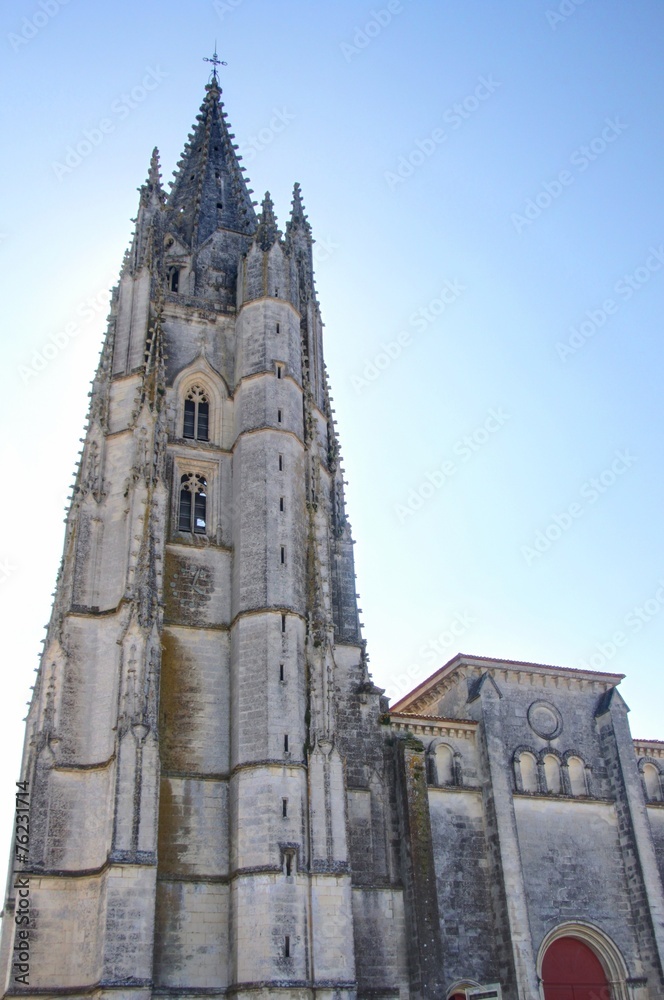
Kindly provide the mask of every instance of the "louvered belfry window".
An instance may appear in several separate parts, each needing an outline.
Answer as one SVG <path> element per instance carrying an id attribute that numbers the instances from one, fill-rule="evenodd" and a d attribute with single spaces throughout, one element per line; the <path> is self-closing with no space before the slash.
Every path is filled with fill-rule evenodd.
<path id="1" fill-rule="evenodd" d="M 186 473 L 181 478 L 178 527 L 180 531 L 205 534 L 207 523 L 207 481 L 202 475 L 195 473 Z"/>
<path id="2" fill-rule="evenodd" d="M 204 441 L 209 440 L 209 401 L 206 393 L 200 386 L 195 385 L 187 393 L 184 404 L 183 437 Z"/>

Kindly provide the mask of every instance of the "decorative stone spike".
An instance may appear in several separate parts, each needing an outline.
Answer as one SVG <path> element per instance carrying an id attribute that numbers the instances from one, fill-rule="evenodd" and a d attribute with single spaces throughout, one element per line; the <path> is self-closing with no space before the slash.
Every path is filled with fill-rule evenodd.
<path id="1" fill-rule="evenodd" d="M 269 192 L 266 192 L 262 204 L 257 227 L 254 238 L 263 251 L 267 251 L 277 242 L 281 239 L 281 234 L 278 228 L 272 200 Z"/>

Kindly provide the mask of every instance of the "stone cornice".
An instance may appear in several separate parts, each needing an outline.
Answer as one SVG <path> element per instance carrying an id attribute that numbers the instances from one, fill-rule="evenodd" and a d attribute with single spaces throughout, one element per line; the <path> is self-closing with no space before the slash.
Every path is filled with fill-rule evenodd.
<path id="1" fill-rule="evenodd" d="M 430 716 L 421 716 L 413 714 L 389 712 L 390 724 L 393 731 L 407 731 L 416 735 L 444 736 L 470 740 L 474 740 L 477 731 L 478 723 L 472 720 L 463 719 L 459 720 Z"/>
<path id="2" fill-rule="evenodd" d="M 654 740 L 644 740 L 635 738 L 633 741 L 635 751 L 637 758 L 646 757 L 660 758 L 664 759 L 664 741 Z"/>
<path id="3" fill-rule="evenodd" d="M 522 685 L 543 688 L 549 686 L 570 688 L 580 686 L 590 686 L 599 694 L 617 685 L 624 675 L 595 672 L 571 668 L 460 654 L 455 657 L 419 685 L 409 694 L 396 703 L 392 711 L 398 714 L 404 713 L 428 715 L 427 708 L 440 699 L 452 686 L 469 677 L 476 677 L 488 672 L 498 683 L 512 681 Z"/>

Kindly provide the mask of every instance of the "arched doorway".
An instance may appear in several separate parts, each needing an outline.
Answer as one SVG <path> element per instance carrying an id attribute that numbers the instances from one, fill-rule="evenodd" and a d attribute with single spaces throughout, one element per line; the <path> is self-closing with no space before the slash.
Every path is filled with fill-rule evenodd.
<path id="1" fill-rule="evenodd" d="M 481 988 L 480 984 L 475 981 L 467 979 L 462 980 L 458 980 L 451 984 L 447 996 L 447 1000 L 467 1000 L 467 990 L 471 989 L 476 990 Z"/>
<path id="2" fill-rule="evenodd" d="M 545 1000 L 614 1000 L 614 996 L 603 966 L 596 954 L 586 943 L 574 937 L 564 936 L 553 941 L 546 950 L 542 964 L 542 977 Z"/>

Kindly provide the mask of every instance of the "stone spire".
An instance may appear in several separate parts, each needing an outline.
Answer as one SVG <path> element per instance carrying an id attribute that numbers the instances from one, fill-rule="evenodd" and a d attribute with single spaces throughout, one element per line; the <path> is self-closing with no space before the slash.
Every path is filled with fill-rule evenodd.
<path id="1" fill-rule="evenodd" d="M 301 187 L 299 183 L 295 181 L 293 192 L 291 217 L 287 226 L 287 232 L 293 239 L 297 234 L 301 234 L 309 243 L 313 242 L 312 237 L 312 231 L 307 216 L 304 211 L 304 207 L 301 194 Z"/>
<path id="2" fill-rule="evenodd" d="M 167 203 L 173 229 L 193 249 L 201 245 L 218 229 L 226 229 L 241 233 L 252 233 L 257 222 L 251 198 L 252 191 L 247 187 L 236 151 L 238 147 L 233 143 L 234 135 L 229 131 L 217 78 L 213 78 L 206 86 L 206 95 L 197 118 L 198 123 L 188 137 Z"/>
<path id="3" fill-rule="evenodd" d="M 146 205 L 161 205 L 165 202 L 166 197 L 162 186 L 159 153 L 158 147 L 154 147 L 151 157 L 147 181 L 140 189 L 141 197 L 141 206 Z"/>
<path id="4" fill-rule="evenodd" d="M 298 289 L 299 307 L 305 309 L 307 302 L 315 302 L 316 297 L 314 283 L 313 254 L 312 248 L 313 244 L 312 231 L 303 205 L 300 184 L 295 182 L 293 192 L 291 216 L 286 226 L 286 247 L 296 265 L 298 280 Z"/>
<path id="5" fill-rule="evenodd" d="M 272 247 L 274 243 L 279 241 L 282 235 L 278 228 L 272 199 L 268 190 L 265 195 L 261 207 L 261 212 L 259 216 L 258 226 L 254 238 L 263 251 L 267 251 Z"/>
<path id="6" fill-rule="evenodd" d="M 123 273 L 129 273 L 133 274 L 146 263 L 151 263 L 153 248 L 154 225 L 155 219 L 161 216 L 166 197 L 162 187 L 158 149 L 156 146 L 152 152 L 147 180 L 139 189 L 139 207 L 132 242 L 123 262 Z"/>

